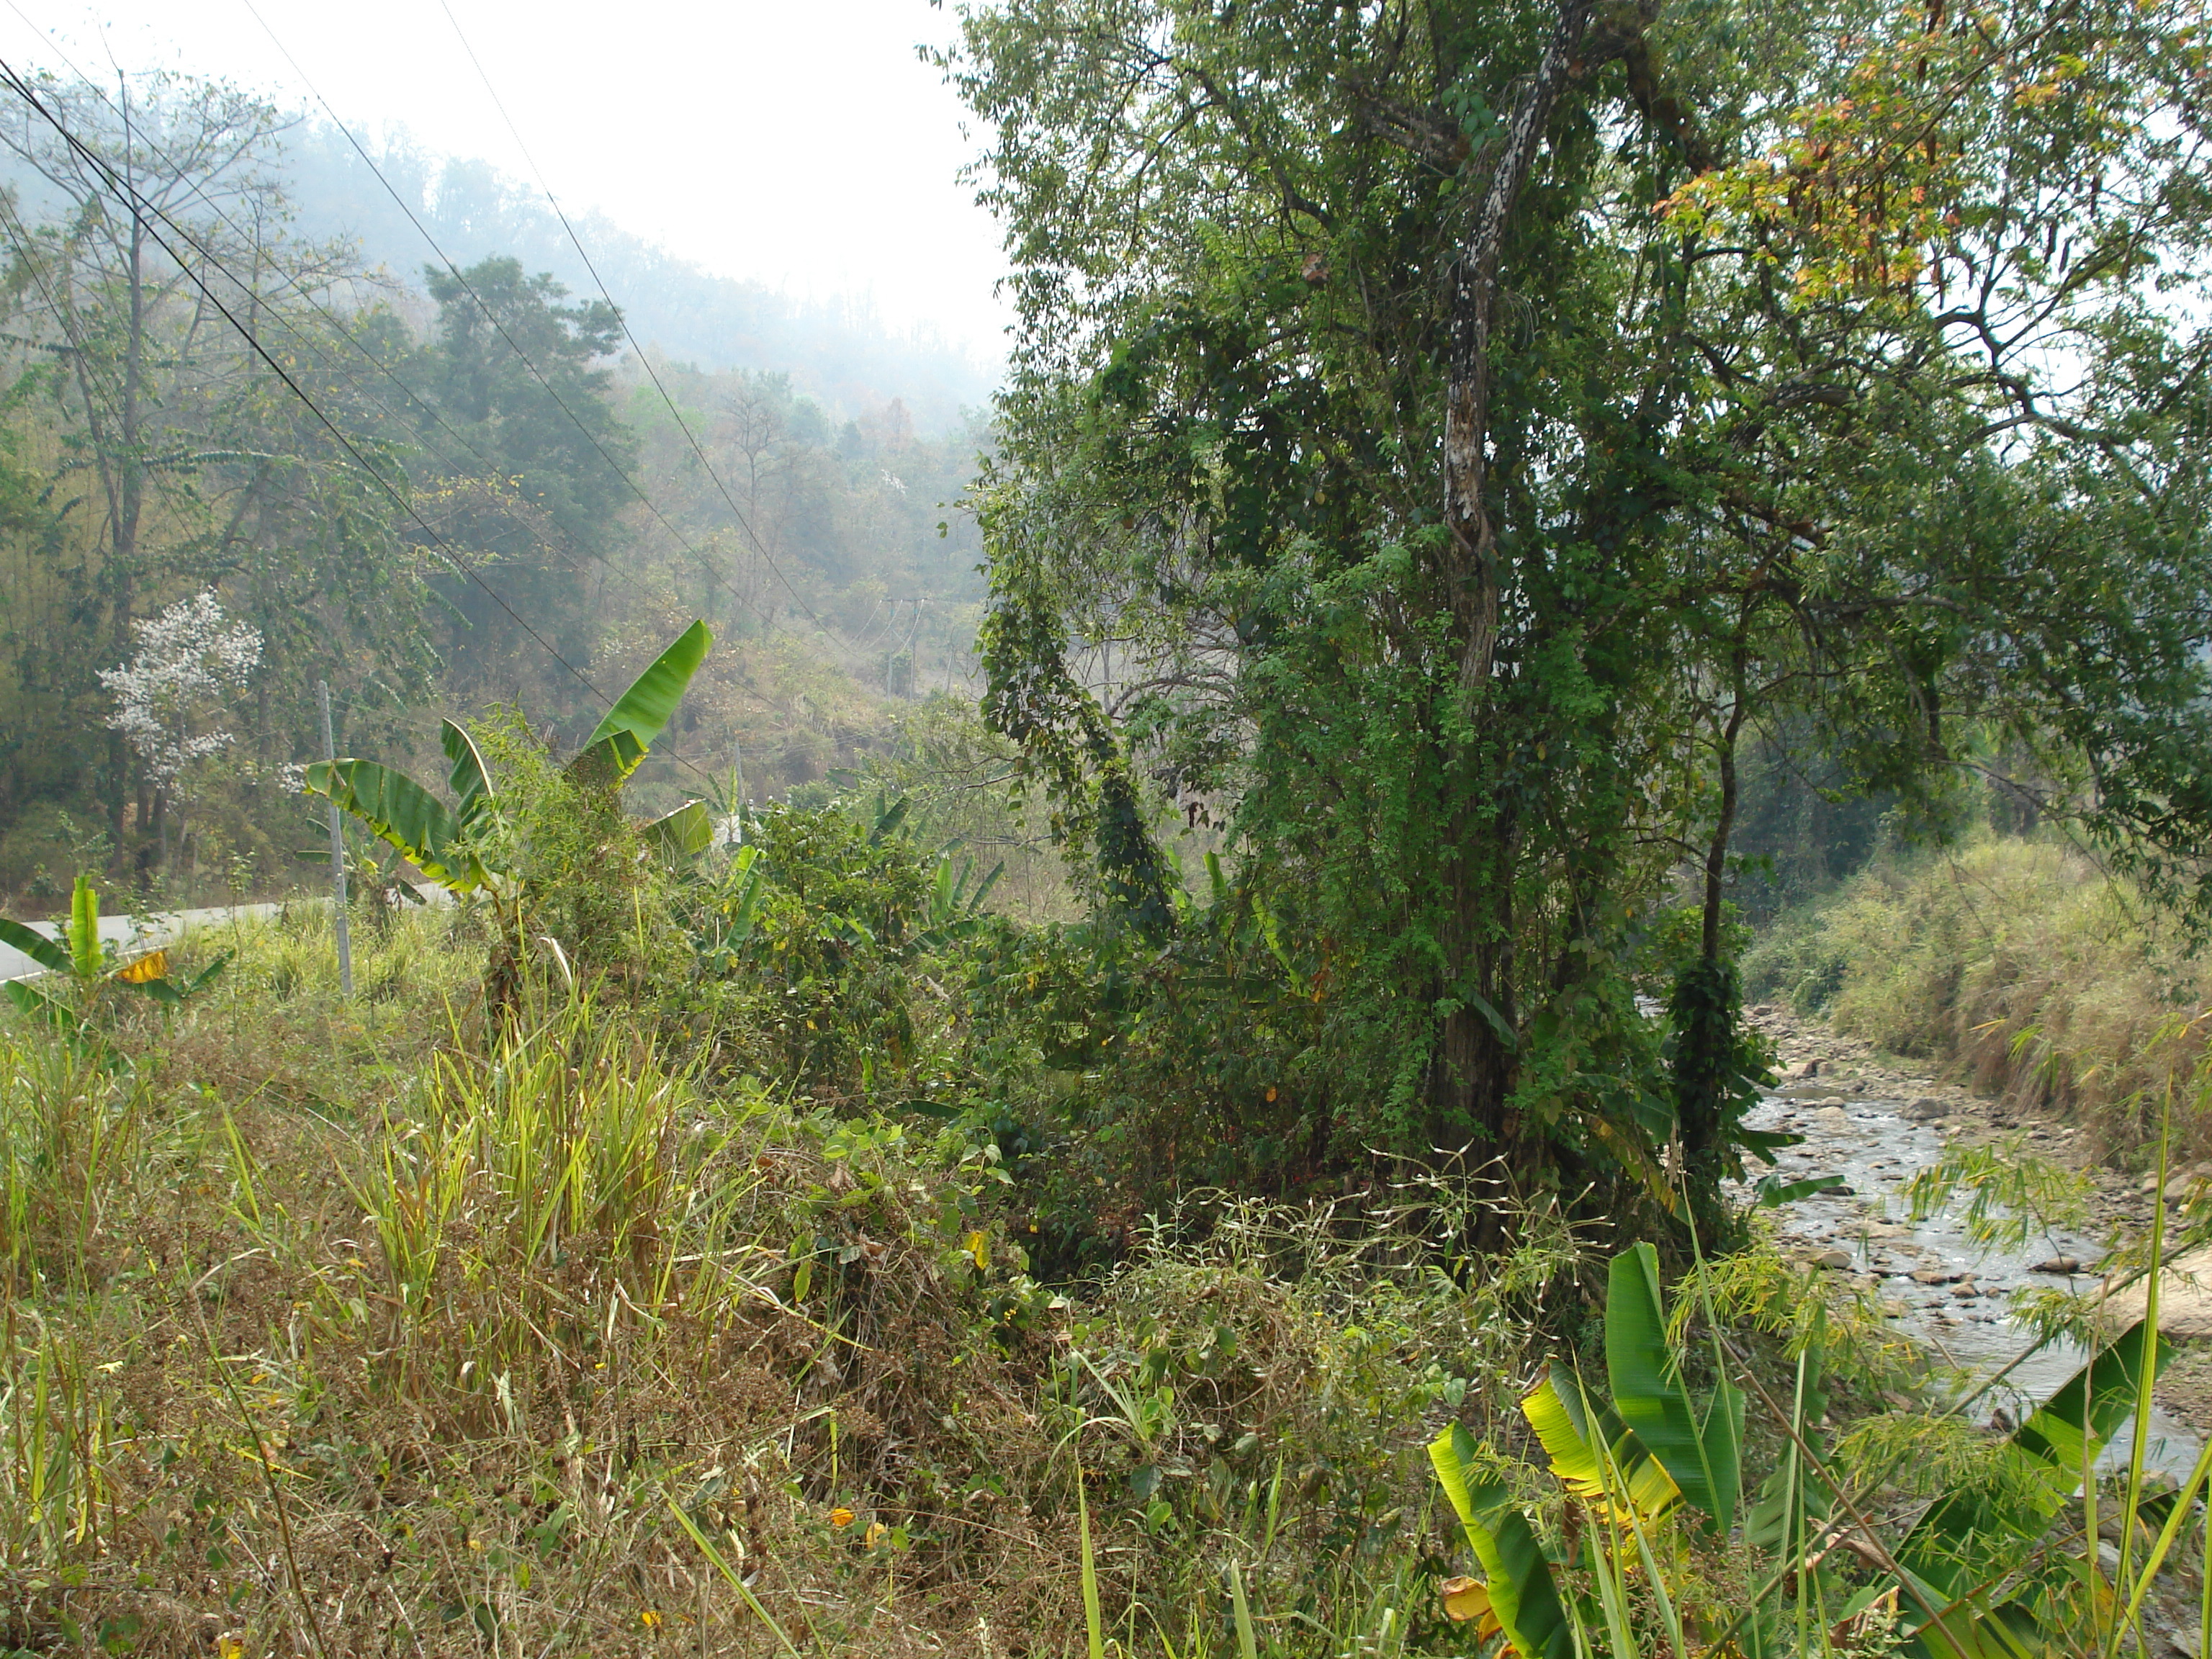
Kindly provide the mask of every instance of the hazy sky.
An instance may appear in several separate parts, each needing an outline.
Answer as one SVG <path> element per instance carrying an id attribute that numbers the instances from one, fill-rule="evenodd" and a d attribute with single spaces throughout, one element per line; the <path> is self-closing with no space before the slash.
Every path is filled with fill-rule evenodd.
<path id="1" fill-rule="evenodd" d="M 90 9 L 77 0 L 0 0 L 0 55 L 65 72 L 63 54 L 86 73 L 158 64 L 228 78 L 305 104 L 308 91 L 256 17 L 256 11 L 319 92 L 358 133 L 402 125 L 429 149 L 489 160 L 526 182 L 534 175 L 462 44 L 464 33 L 529 152 L 565 209 L 603 210 L 616 222 L 720 274 L 759 279 L 804 295 L 865 295 L 888 325 L 927 325 L 985 359 L 1000 356 L 1006 313 L 992 290 L 1004 268 L 996 227 L 954 175 L 974 152 L 957 98 L 915 55 L 916 42 L 949 40 L 954 21 L 922 0 L 650 0 L 587 5 L 565 0 L 393 0 L 367 5 L 318 0 L 117 0 Z"/>

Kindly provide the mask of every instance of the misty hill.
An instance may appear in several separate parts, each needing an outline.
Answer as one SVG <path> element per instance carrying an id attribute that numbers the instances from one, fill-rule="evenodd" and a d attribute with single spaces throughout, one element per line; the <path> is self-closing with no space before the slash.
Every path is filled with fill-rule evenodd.
<path id="1" fill-rule="evenodd" d="M 795 386 L 847 416 L 860 414 L 901 398 L 922 431 L 941 431 L 989 401 L 997 371 L 955 344 L 924 333 L 900 333 L 851 301 L 803 302 L 755 283 L 713 275 L 594 213 L 573 218 L 579 236 L 641 343 L 707 370 L 738 368 L 790 373 Z M 531 272 L 550 271 L 579 296 L 597 297 L 599 288 L 543 194 L 483 161 L 438 156 L 401 137 L 369 146 L 377 168 L 455 264 L 465 266 L 492 254 L 513 255 Z M 437 258 L 416 225 L 338 129 L 315 122 L 286 135 L 287 185 L 297 212 L 295 231 L 309 238 L 351 237 L 368 258 L 421 289 L 423 265 Z"/>

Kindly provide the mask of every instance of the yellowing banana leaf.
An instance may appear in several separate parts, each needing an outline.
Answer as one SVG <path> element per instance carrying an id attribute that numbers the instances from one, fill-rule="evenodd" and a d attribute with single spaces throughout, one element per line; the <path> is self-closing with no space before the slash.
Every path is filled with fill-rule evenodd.
<path id="1" fill-rule="evenodd" d="M 1568 1659 L 1574 1650 L 1573 1632 L 1550 1566 L 1533 1529 L 1502 1484 L 1474 1480 L 1471 1471 L 1479 1449 L 1465 1426 L 1455 1424 L 1429 1445 L 1430 1460 L 1484 1572 L 1484 1590 L 1510 1650 L 1522 1659 Z"/>
<path id="2" fill-rule="evenodd" d="M 71 957 L 62 944 L 21 922 L 7 918 L 0 918 L 0 943 L 15 949 L 49 972 L 68 975 L 72 971 Z"/>
<path id="3" fill-rule="evenodd" d="M 1570 1492 L 1602 1519 L 1626 1523 L 1632 1514 L 1645 1523 L 1655 1522 L 1680 1500 L 1681 1490 L 1662 1466 L 1626 1431 L 1613 1438 L 1607 1457 L 1601 1457 L 1577 1381 L 1555 1367 L 1549 1377 L 1523 1397 L 1521 1407 L 1551 1462 L 1553 1472 Z"/>
<path id="4" fill-rule="evenodd" d="M 1458 1623 L 1475 1623 L 1477 1641 L 1485 1641 L 1501 1632 L 1502 1627 L 1492 1603 L 1487 1587 L 1479 1580 L 1466 1577 L 1455 1577 L 1441 1581 L 1439 1587 L 1440 1600 L 1447 1617 Z"/>
<path id="5" fill-rule="evenodd" d="M 1607 1368 L 1614 1408 L 1644 1447 L 1663 1466 L 1687 1501 L 1705 1513 L 1711 1528 L 1723 1534 L 1730 1528 L 1740 1497 L 1743 1396 L 1723 1378 L 1705 1417 L 1700 1421 L 1669 1343 L 1655 1248 L 1640 1243 L 1615 1256 L 1611 1263 L 1606 1320 Z"/>
<path id="6" fill-rule="evenodd" d="M 430 878 L 454 890 L 465 890 L 483 884 L 486 875 L 475 856 L 465 849 L 461 823 L 454 813 L 422 787 L 397 771 L 363 759 L 343 759 L 312 764 L 307 769 L 306 787 L 312 793 L 325 795 L 362 821 L 376 835 L 403 854 Z"/>
<path id="7" fill-rule="evenodd" d="M 705 803 L 695 799 L 642 826 L 642 832 L 648 841 L 672 856 L 683 858 L 695 857 L 712 844 L 714 831 L 713 819 Z"/>
<path id="8" fill-rule="evenodd" d="M 491 811 L 495 801 L 488 769 L 472 740 L 463 728 L 449 720 L 441 721 L 441 745 L 452 764 L 448 784 L 455 799 L 454 817 L 464 830 L 473 828 L 479 817 Z"/>
<path id="9" fill-rule="evenodd" d="M 139 981 L 125 981 L 167 1007 L 178 1006 L 197 994 L 223 970 L 233 953 L 226 950 L 191 979 L 181 981 L 167 974 Z"/>
<path id="10" fill-rule="evenodd" d="M 626 690 L 594 729 L 567 770 L 578 781 L 609 788 L 620 784 L 632 774 L 669 721 L 712 642 L 712 635 L 703 622 L 695 621 Z"/>
<path id="11" fill-rule="evenodd" d="M 142 986 L 167 977 L 168 970 L 168 956 L 166 949 L 159 949 L 146 953 L 117 969 L 111 976 L 118 982 L 136 986 Z"/>

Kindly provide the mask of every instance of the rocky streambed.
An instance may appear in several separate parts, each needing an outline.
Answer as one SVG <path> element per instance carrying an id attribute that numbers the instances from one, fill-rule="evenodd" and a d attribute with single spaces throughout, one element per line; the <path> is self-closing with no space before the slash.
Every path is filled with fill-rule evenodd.
<path id="1" fill-rule="evenodd" d="M 1781 1212 L 1784 1240 L 1805 1258 L 1869 1291 L 1897 1328 L 1977 1381 L 2013 1363 L 2033 1339 L 2008 1313 L 2009 1293 L 2031 1285 L 2070 1284 L 2077 1291 L 2094 1291 L 2103 1237 L 2138 1219 L 2156 1200 L 2133 1182 L 2094 1166 L 2075 1131 L 2061 1125 L 2024 1119 L 1951 1085 L 1902 1069 L 1860 1044 L 1778 1008 L 1759 1007 L 1753 1016 L 1775 1039 L 1787 1076 L 1751 1117 L 1753 1127 L 1794 1131 L 1806 1139 L 1778 1155 L 1784 1176 L 1841 1176 L 1841 1188 L 1787 1205 Z M 2035 1154 L 2091 1172 L 2097 1186 L 2090 1234 L 2055 1232 L 2033 1237 L 2019 1251 L 1986 1251 L 1972 1238 L 1961 1206 L 1916 1224 L 1905 1193 L 1911 1178 L 1938 1162 L 1948 1140 L 1989 1141 L 2023 1133 Z M 2150 1463 L 2185 1478 L 2212 1422 L 2203 1362 L 2190 1355 L 2167 1373 L 2150 1426 Z M 2079 1369 L 2086 1355 L 2070 1345 L 2052 1344 L 2019 1364 L 1981 1403 L 2018 1419 Z M 2124 1429 L 2113 1443 L 2124 1449 L 2132 1431 Z"/>

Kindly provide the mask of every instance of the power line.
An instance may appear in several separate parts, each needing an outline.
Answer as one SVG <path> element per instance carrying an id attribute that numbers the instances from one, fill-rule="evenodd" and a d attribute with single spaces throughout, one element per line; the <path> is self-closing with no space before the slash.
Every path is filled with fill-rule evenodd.
<path id="1" fill-rule="evenodd" d="M 671 523 L 638 483 L 619 465 L 539 369 L 519 342 L 514 339 L 492 307 L 479 295 L 455 261 L 443 248 L 411 205 L 395 187 L 346 123 L 340 117 L 251 0 L 240 1 L 356 153 L 453 277 L 477 305 L 496 331 L 549 395 L 652 514 L 705 568 L 711 580 L 718 580 L 732 598 L 766 622 L 769 620 L 726 578 L 720 578 L 709 558 Z M 709 464 L 707 470 L 735 519 L 758 555 L 805 614 L 826 633 L 831 631 L 811 610 L 776 564 L 744 514 L 739 511 Z M 617 320 L 634 349 L 637 346 L 625 319 L 601 283 L 601 294 L 616 313 Z M 659 378 L 640 349 L 638 357 L 659 388 Z M 679 413 L 676 418 L 689 439 L 690 434 Z M 693 438 L 694 451 L 699 447 Z"/>
<path id="2" fill-rule="evenodd" d="M 157 219 L 243 293 L 254 292 L 162 210 L 149 202 L 79 139 L 5 59 L 0 59 L 0 82 L 40 116 L 145 226 L 149 237 L 350 457 L 434 543 L 453 568 L 478 587 L 604 707 L 612 707 L 612 702 L 458 556 L 458 553 L 368 459 L 214 290 L 148 219 Z M 709 783 L 708 775 L 681 756 L 676 757 Z"/>
<path id="3" fill-rule="evenodd" d="M 440 3 L 459 42 L 569 239 L 606 303 L 613 309 L 624 336 L 708 476 L 749 540 L 803 612 L 826 634 L 833 632 L 807 605 L 779 568 L 736 502 L 632 331 L 622 308 L 617 304 L 493 84 L 447 0 Z"/>
<path id="4" fill-rule="evenodd" d="M 465 435 L 454 428 L 432 403 L 421 397 L 348 329 L 343 320 L 321 305 L 293 273 L 287 272 L 284 278 L 287 285 L 338 335 L 381 374 L 392 382 L 410 405 L 419 404 L 434 422 L 485 469 L 488 477 L 501 471 Z M 646 494 L 641 486 L 630 477 L 594 440 L 600 454 L 678 543 L 699 562 L 711 586 L 721 587 L 738 605 L 750 611 L 765 623 L 770 623 L 772 619 L 720 573 L 702 550 L 693 544 Z M 425 230 L 425 238 L 489 319 L 514 351 L 568 417 L 584 430 L 580 419 L 559 397 L 493 313 Z M 247 234 L 232 219 L 204 187 L 194 184 L 191 191 L 218 220 L 235 234 L 244 236 Z M 327 367 L 331 361 L 310 335 L 301 330 L 283 312 L 272 308 L 270 314 L 279 319 L 295 340 L 307 346 Z M 113 110 L 116 106 L 101 88 L 62 52 L 62 60 L 87 88 Z M 151 137 L 141 133 L 139 137 L 151 152 L 165 161 L 182 178 L 186 171 L 164 151 Z M 585 549 L 586 555 L 617 578 L 623 574 L 602 555 Z M 404 422 L 406 418 L 401 411 L 372 396 L 370 401 L 394 419 Z M 30 27 L 35 27 L 15 0 L 7 0 L 10 9 Z M 404 211 L 407 205 L 392 191 Z M 392 187 L 379 175 L 389 192 Z M 423 228 L 416 222 L 418 231 Z M 374 161 L 368 163 L 374 171 Z"/>

